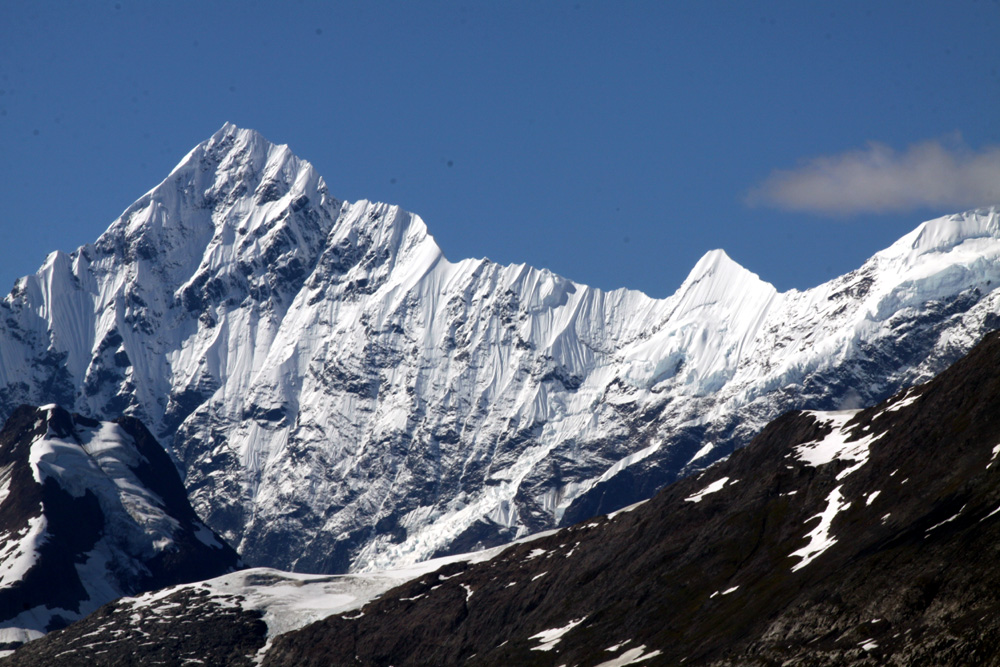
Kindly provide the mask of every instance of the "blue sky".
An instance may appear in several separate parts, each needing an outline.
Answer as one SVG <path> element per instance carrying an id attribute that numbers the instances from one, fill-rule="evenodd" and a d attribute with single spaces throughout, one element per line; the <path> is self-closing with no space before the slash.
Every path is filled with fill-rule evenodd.
<path id="1" fill-rule="evenodd" d="M 314 163 L 338 198 L 388 201 L 420 214 L 450 260 L 484 256 L 503 263 L 526 262 L 601 288 L 631 287 L 661 298 L 672 293 L 702 253 L 717 247 L 780 288 L 807 288 L 852 269 L 919 223 L 937 215 L 1000 202 L 1000 2 L 589 2 L 144 2 L 113 0 L 106 2 L 2 2 L 0 14 L 0 292 L 38 267 L 48 252 L 92 242 L 124 208 L 165 177 L 181 156 L 228 121 L 256 129 Z"/>

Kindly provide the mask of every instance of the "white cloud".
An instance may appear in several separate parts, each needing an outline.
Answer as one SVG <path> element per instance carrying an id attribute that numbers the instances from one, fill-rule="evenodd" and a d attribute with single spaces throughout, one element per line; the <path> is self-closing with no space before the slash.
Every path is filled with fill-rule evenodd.
<path id="1" fill-rule="evenodd" d="M 746 203 L 752 206 L 763 205 L 789 210 L 834 215 L 893 212 L 924 208 L 957 210 L 1000 204 L 1000 146 L 986 147 L 977 151 L 969 149 L 956 137 L 948 141 L 929 141 L 911 146 L 904 152 L 897 152 L 885 145 L 872 142 L 864 149 L 810 159 L 796 169 L 775 171 L 761 184 L 747 194 Z"/>

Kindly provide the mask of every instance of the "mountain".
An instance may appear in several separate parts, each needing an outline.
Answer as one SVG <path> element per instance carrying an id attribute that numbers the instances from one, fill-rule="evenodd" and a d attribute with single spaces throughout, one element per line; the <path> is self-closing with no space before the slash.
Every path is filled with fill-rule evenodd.
<path id="1" fill-rule="evenodd" d="M 995 564 L 1000 545 L 1000 336 L 995 333 L 940 377 L 865 410 L 788 413 L 770 424 L 749 446 L 698 475 L 676 483 L 644 505 L 610 519 L 601 518 L 509 550 L 491 561 L 421 578 L 364 607 L 361 614 L 339 615 L 277 638 L 263 665 L 321 665 L 334 656 L 357 656 L 353 664 L 584 665 L 943 665 L 995 664 L 1000 651 L 1000 572 Z"/>
<path id="2" fill-rule="evenodd" d="M 297 574 L 265 568 L 245 569 L 204 581 L 178 585 L 132 597 L 123 597 L 108 603 L 89 616 L 18 651 L 11 661 L 20 666 L 61 664 L 68 657 L 75 664 L 116 667 L 156 664 L 207 664 L 233 667 L 259 665 L 276 637 L 337 613 L 352 612 L 401 584 L 442 568 L 487 560 L 504 550 L 504 546 L 478 552 L 429 560 L 403 569 L 343 575 L 319 575 Z"/>
<path id="3" fill-rule="evenodd" d="M 675 482 L 649 501 L 501 550 L 490 559 L 456 560 L 433 572 L 420 574 L 360 607 L 275 636 L 261 663 L 265 667 L 328 665 L 577 665 L 581 667 L 678 664 L 717 667 L 760 665 L 995 665 L 1000 648 L 1000 570 L 995 566 L 1000 538 L 1000 332 L 987 336 L 969 355 L 927 384 L 912 387 L 871 408 L 826 412 L 796 410 L 773 421 L 749 445 L 697 475 Z M 78 624 L 25 646 L 13 656 L 19 666 L 47 665 L 69 652 L 83 665 L 141 664 L 162 650 L 154 641 L 135 647 L 125 663 L 112 660 L 133 628 L 157 624 L 183 653 L 202 645 L 202 630 L 253 605 L 179 607 L 171 590 L 110 606 Z M 199 593 L 206 602 L 218 599 L 219 580 Z M 344 603 L 334 590 L 328 606 Z"/>
<path id="4" fill-rule="evenodd" d="M 870 405 L 945 368 L 999 321 L 1000 211 L 991 208 L 928 221 L 853 272 L 810 290 L 781 293 L 719 251 L 706 253 L 674 295 L 661 301 L 631 290 L 603 292 L 535 268 L 479 260 L 447 261 L 419 217 L 383 203 L 337 201 L 310 164 L 252 131 L 227 125 L 188 154 L 166 179 L 128 208 L 94 244 L 49 256 L 37 274 L 20 279 L 0 305 L 0 418 L 22 403 L 57 403 L 91 417 L 129 415 L 146 422 L 181 467 L 194 508 L 252 564 L 309 572 L 340 572 L 396 566 L 504 542 L 539 530 L 572 523 L 649 497 L 663 485 L 702 469 L 744 445 L 771 419 L 792 407 L 826 410 Z"/>
<path id="5" fill-rule="evenodd" d="M 179 583 L 199 580 L 232 570 L 240 563 L 237 554 L 196 517 L 174 464 L 149 432 L 135 419 L 126 417 L 114 422 L 98 422 L 51 405 L 40 408 L 22 406 L 12 413 L 0 435 L 0 652 L 75 621 L 115 598 Z"/>

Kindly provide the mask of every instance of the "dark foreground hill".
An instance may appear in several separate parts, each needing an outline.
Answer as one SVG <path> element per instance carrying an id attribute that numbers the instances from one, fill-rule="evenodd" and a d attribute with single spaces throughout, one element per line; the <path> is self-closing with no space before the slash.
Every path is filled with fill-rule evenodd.
<path id="1" fill-rule="evenodd" d="M 827 413 L 793 412 L 771 423 L 752 443 L 698 476 L 675 483 L 648 502 L 612 517 L 601 517 L 510 548 L 488 562 L 452 564 L 399 586 L 359 610 L 337 615 L 275 638 L 263 662 L 266 667 L 321 665 L 662 665 L 1000 665 L 1000 410 L 1000 334 L 990 334 L 967 356 L 932 381 L 865 410 Z M 122 632 L 124 619 L 142 611 L 130 605 L 106 608 L 82 622 L 21 648 L 7 664 L 48 666 L 71 654 L 74 664 L 112 665 L 125 654 L 138 661 L 160 649 Z M 217 620 L 207 608 L 184 614 L 178 609 L 160 620 L 173 638 Z M 226 635 L 219 633 L 213 649 L 225 648 Z M 212 633 L 193 631 L 200 641 Z"/>

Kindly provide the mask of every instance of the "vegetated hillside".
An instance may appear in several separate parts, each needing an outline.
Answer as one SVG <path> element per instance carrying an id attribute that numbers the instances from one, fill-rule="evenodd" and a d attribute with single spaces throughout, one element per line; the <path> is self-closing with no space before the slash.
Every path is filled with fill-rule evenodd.
<path id="1" fill-rule="evenodd" d="M 97 422 L 50 405 L 40 408 L 23 406 L 15 411 L 0 432 L 0 652 L 65 626 L 118 597 L 215 576 L 232 570 L 240 564 L 237 554 L 197 518 L 187 499 L 185 489 L 171 460 L 143 425 L 131 417 L 112 422 Z"/>
<path id="2" fill-rule="evenodd" d="M 227 125 L 190 152 L 165 180 L 130 206 L 94 244 L 49 256 L 37 274 L 21 279 L 0 305 L 0 418 L 22 403 L 54 403 L 96 418 L 131 415 L 145 422 L 181 465 L 194 509 L 251 564 L 316 573 L 392 567 L 490 545 L 601 514 L 649 497 L 665 484 L 708 465 L 748 442 L 769 420 L 791 408 L 834 409 L 874 403 L 945 368 L 999 321 L 1000 213 L 992 208 L 928 221 L 850 273 L 810 290 L 781 293 L 717 249 L 703 256 L 673 296 L 658 300 L 630 290 L 604 292 L 529 266 L 446 260 L 420 218 L 391 205 L 336 200 L 310 164 L 253 131 Z"/>

